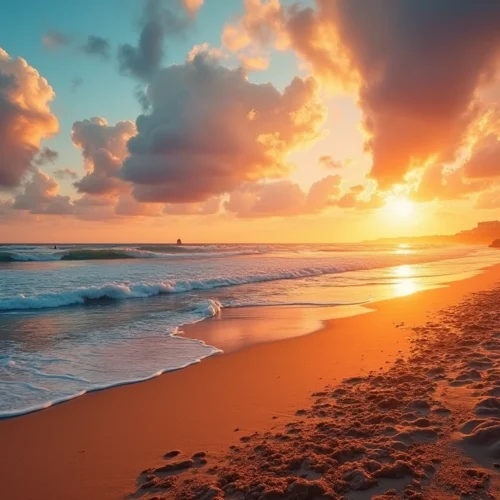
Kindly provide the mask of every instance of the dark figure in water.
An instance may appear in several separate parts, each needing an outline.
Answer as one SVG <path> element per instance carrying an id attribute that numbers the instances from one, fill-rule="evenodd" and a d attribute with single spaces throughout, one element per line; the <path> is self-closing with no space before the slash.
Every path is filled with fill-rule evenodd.
<path id="1" fill-rule="evenodd" d="M 57 247 L 58 246 L 54 245 L 54 249 L 57 249 Z"/>
<path id="2" fill-rule="evenodd" d="M 181 239 L 177 239 L 177 245 L 182 245 L 182 243 Z"/>

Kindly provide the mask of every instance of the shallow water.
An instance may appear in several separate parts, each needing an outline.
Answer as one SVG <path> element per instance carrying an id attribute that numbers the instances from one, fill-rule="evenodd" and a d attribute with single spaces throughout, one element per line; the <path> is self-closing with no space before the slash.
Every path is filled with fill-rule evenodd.
<path id="1" fill-rule="evenodd" d="M 407 294 L 475 274 L 482 268 L 500 261 L 498 251 L 480 247 L 446 246 L 336 245 L 199 245 L 178 247 L 170 245 L 137 245 L 63 246 L 56 249 L 36 245 L 8 246 L 0 246 L 0 328 L 0 416 L 10 416 L 30 411 L 79 395 L 87 391 L 149 378 L 163 372 L 187 366 L 219 351 L 217 346 L 209 346 L 200 341 L 179 336 L 179 327 L 217 314 L 220 308 L 286 306 L 321 307 L 343 316 L 348 304 L 358 304 Z M 283 330 L 282 337 L 293 335 L 291 331 Z M 281 335 L 273 332 L 273 341 Z"/>

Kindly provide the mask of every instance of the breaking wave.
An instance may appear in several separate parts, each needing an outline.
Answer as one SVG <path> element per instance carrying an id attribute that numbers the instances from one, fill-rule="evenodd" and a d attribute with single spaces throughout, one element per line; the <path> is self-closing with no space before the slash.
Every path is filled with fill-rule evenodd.
<path id="1" fill-rule="evenodd" d="M 140 298 L 144 298 L 161 295 L 206 290 L 255 283 L 289 279 L 297 279 L 335 273 L 347 270 L 336 267 L 326 268 L 306 268 L 267 274 L 236 276 L 221 278 L 212 278 L 196 280 L 176 280 L 152 281 L 143 281 L 135 283 L 107 283 L 100 286 L 79 287 L 69 291 L 46 293 L 38 293 L 31 295 L 19 294 L 15 296 L 0 298 L 0 311 L 54 308 L 75 305 L 82 305 L 98 301 L 111 300 L 122 300 Z"/>

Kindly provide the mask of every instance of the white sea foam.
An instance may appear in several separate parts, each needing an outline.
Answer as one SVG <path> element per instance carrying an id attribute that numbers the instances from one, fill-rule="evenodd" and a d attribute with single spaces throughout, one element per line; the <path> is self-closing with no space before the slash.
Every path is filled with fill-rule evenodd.
<path id="1" fill-rule="evenodd" d="M 321 276 L 359 270 L 368 270 L 387 265 L 390 260 L 385 256 L 359 259 L 348 258 L 336 259 L 335 265 L 330 265 L 331 259 L 312 260 L 317 265 L 303 266 L 310 260 L 302 258 L 300 267 L 293 264 L 282 269 L 271 268 L 269 272 L 252 269 L 252 272 L 237 272 L 210 278 L 185 279 L 148 280 L 133 282 L 110 282 L 99 285 L 78 287 L 61 291 L 44 292 L 29 294 L 22 293 L 11 296 L 5 295 L 0 298 L 0 311 L 13 311 L 33 309 L 44 309 L 75 305 L 80 305 L 101 300 L 122 300 L 151 297 L 161 295 L 210 290 L 248 284 L 287 280 L 294 280 Z M 418 263 L 418 255 L 413 259 Z M 396 257 L 391 262 L 396 263 Z"/>
<path id="2" fill-rule="evenodd" d="M 0 311 L 53 308 L 82 304 L 103 299 L 120 300 L 149 297 L 164 294 L 170 294 L 214 289 L 251 283 L 319 276 L 338 272 L 342 270 L 348 270 L 349 266 L 343 266 L 343 269 L 333 265 L 333 267 L 314 267 L 298 269 L 292 271 L 255 275 L 249 275 L 193 280 L 184 280 L 146 281 L 128 284 L 124 283 L 107 283 L 100 286 L 83 287 L 59 293 L 40 293 L 32 295 L 19 294 L 13 297 L 0 298 Z"/>
<path id="3" fill-rule="evenodd" d="M 222 351 L 199 340 L 175 336 L 179 326 L 198 322 L 215 315 L 222 309 L 218 300 L 208 299 L 202 301 L 184 313 L 170 316 L 162 329 L 159 322 L 154 318 L 136 325 L 141 334 L 136 333 L 128 327 L 119 327 L 104 330 L 101 335 L 88 341 L 82 354 L 77 348 L 68 353 L 66 348 L 56 352 L 49 358 L 37 353 L 17 353 L 7 356 L 0 356 L 0 419 L 17 416 L 43 409 L 75 398 L 85 393 L 148 380 L 167 372 L 184 368 Z M 100 369 L 105 362 L 106 370 Z M 133 363 L 122 362 L 133 359 Z"/>

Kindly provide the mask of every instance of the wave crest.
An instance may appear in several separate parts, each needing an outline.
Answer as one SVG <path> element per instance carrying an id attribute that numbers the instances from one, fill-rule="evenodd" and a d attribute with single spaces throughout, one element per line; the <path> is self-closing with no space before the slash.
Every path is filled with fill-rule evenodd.
<path id="1" fill-rule="evenodd" d="M 7 311 L 52 308 L 75 305 L 81 305 L 104 300 L 121 300 L 150 297 L 165 294 L 181 293 L 191 291 L 199 291 L 246 284 L 288 279 L 297 279 L 335 273 L 342 270 L 337 267 L 329 268 L 306 268 L 290 271 L 258 275 L 224 277 L 195 280 L 169 280 L 154 282 L 145 281 L 134 283 L 107 283 L 101 286 L 83 287 L 60 293 L 41 293 L 28 296 L 21 294 L 0 299 L 0 311 Z"/>

